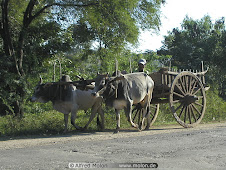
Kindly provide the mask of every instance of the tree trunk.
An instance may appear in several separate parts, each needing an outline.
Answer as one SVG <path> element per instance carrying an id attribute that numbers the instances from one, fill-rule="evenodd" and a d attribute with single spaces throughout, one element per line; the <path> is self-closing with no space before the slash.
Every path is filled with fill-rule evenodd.
<path id="1" fill-rule="evenodd" d="M 59 3 L 51 1 L 43 6 L 35 6 L 40 3 L 36 0 L 28 0 L 28 4 L 23 14 L 23 21 L 20 32 L 18 37 L 12 37 L 11 33 L 13 32 L 10 27 L 10 23 L 9 19 L 10 19 L 8 11 L 9 11 L 9 4 L 10 0 L 1 0 L 1 7 L 0 28 L 0 34 L 2 38 L 3 42 L 4 53 L 8 62 L 10 66 L 9 66 L 2 72 L 0 74 L 4 74 L 2 79 L 0 82 L 5 87 L 1 87 L 1 89 L 9 93 L 8 97 L 12 94 L 16 96 L 13 102 L 5 104 L 4 100 L 8 100 L 6 96 L 1 96 L 5 99 L 0 100 L 0 106 L 5 105 L 10 111 L 9 104 L 13 108 L 15 115 L 19 116 L 23 116 L 23 102 L 25 94 L 24 91 L 24 85 L 21 80 L 26 75 L 23 68 L 24 52 L 24 47 L 27 31 L 27 29 L 34 19 L 38 17 L 47 9 L 53 6 L 57 6 L 68 7 L 66 6 L 83 7 L 94 6 L 99 5 L 99 3 L 77 4 L 72 2 L 67 4 L 59 2 Z M 9 80 L 14 77 L 18 83 L 11 84 Z M 8 81 L 4 79 L 8 77 Z M 5 67 L 4 63 L 1 65 Z M 0 79 L 1 80 L 1 76 Z"/>
<path id="2" fill-rule="evenodd" d="M 5 54 L 9 60 L 9 61 L 13 63 L 14 61 L 14 66 L 12 65 L 11 64 L 10 68 L 7 68 L 7 72 L 3 74 L 8 74 L 8 73 L 12 74 L 16 74 L 17 80 L 21 79 L 21 71 L 22 65 L 21 63 L 19 68 L 17 54 L 15 54 L 15 50 L 13 46 L 10 29 L 10 26 L 8 16 L 8 12 L 9 0 L 2 0 L 1 5 L 2 12 L 2 16 L 0 24 L 0 33 L 3 40 L 3 49 Z M 11 88 L 11 84 L 7 84 L 7 82 L 5 82 L 4 84 L 3 90 L 8 92 L 9 93 L 13 93 L 17 95 L 19 95 L 20 100 L 15 99 L 11 104 L 8 102 L 14 110 L 14 115 L 22 117 L 23 115 L 23 103 L 24 93 L 23 86 L 19 84 L 18 84 L 16 89 Z M 9 108 L 9 105 L 6 105 L 2 100 L 0 104 L 1 106 L 2 104 L 3 108 Z M 6 114 L 11 111 L 10 110 L 10 109 L 7 109 L 5 110 Z M 4 77 L 8 77 L 8 75 L 4 75 Z M 7 80 L 1 80 L 3 81 L 2 83 Z M 21 55 L 23 55 L 23 51 L 22 54 L 20 51 Z"/>

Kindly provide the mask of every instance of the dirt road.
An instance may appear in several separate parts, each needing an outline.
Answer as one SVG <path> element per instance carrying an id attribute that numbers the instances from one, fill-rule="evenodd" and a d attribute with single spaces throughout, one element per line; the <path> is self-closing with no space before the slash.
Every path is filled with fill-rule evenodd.
<path id="1" fill-rule="evenodd" d="M 0 142 L 0 169 L 67 169 L 74 166 L 86 168 L 93 167 L 93 168 L 100 167 L 107 168 L 111 167 L 115 168 L 120 166 L 123 169 L 128 169 L 121 166 L 142 166 L 157 165 L 155 164 L 140 164 L 143 163 L 158 163 L 158 169 L 213 169 L 225 169 L 226 165 L 226 123 L 217 123 L 215 124 L 199 125 L 198 127 L 190 129 L 185 129 L 178 125 L 170 126 L 152 127 L 152 129 L 148 131 L 138 132 L 135 130 L 124 130 L 117 134 L 112 134 L 112 131 L 107 132 L 85 133 L 76 133 L 59 136 L 24 138 L 7 140 L 3 138 Z M 140 163 L 138 164 L 126 164 L 128 163 Z"/>

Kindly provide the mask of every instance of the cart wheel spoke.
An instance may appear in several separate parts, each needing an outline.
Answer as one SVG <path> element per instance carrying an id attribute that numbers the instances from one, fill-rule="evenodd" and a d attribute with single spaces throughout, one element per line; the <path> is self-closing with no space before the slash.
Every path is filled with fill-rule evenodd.
<path id="1" fill-rule="evenodd" d="M 188 107 L 185 107 L 185 108 L 184 121 L 185 124 L 186 122 L 187 110 Z"/>
<path id="2" fill-rule="evenodd" d="M 182 89 L 185 95 L 186 92 L 184 84 L 182 80 L 180 78 L 178 82 L 180 85 L 181 84 Z M 179 82 L 180 80 L 180 83 Z"/>
<path id="3" fill-rule="evenodd" d="M 175 100 L 171 102 L 175 104 L 181 102 L 181 100 Z"/>
<path id="4" fill-rule="evenodd" d="M 183 103 L 181 103 L 175 110 L 176 113 L 177 111 L 178 110 L 183 106 Z M 183 109 L 182 108 L 182 110 L 183 110 Z"/>
<path id="5" fill-rule="evenodd" d="M 195 82 L 195 78 L 194 80 L 191 76 L 190 78 L 189 85 L 189 91 L 187 92 L 191 93 Z"/>
<path id="6" fill-rule="evenodd" d="M 176 86 L 180 91 L 182 94 L 182 95 L 186 95 L 185 94 L 181 87 L 177 84 L 176 85 Z"/>
<path id="7" fill-rule="evenodd" d="M 151 112 L 150 111 L 150 115 L 151 117 L 155 116 L 155 113 Z"/>
<path id="8" fill-rule="evenodd" d="M 140 119 L 141 121 L 142 110 L 143 109 L 141 109 L 138 114 L 138 124 L 139 126 L 141 122 Z"/>
<path id="9" fill-rule="evenodd" d="M 139 125 L 139 128 L 140 130 L 147 129 L 145 130 L 149 129 L 149 128 L 155 121 L 157 117 L 159 110 L 159 104 L 150 104 L 150 106 L 148 110 L 145 109 L 140 106 L 141 105 L 136 105 L 133 110 L 132 115 L 133 113 L 133 122 Z M 144 111 L 146 110 L 146 112 Z"/>
<path id="10" fill-rule="evenodd" d="M 185 107 L 183 105 L 183 108 L 182 108 L 178 117 L 181 118 L 182 115 Z"/>
<path id="11" fill-rule="evenodd" d="M 193 94 L 194 95 L 198 93 L 201 89 L 201 87 L 197 89 Z"/>
<path id="12" fill-rule="evenodd" d="M 194 104 L 191 104 L 192 106 L 199 115 L 200 117 L 201 115 L 201 113 L 200 112 Z"/>
<path id="13" fill-rule="evenodd" d="M 192 124 L 191 114 L 190 105 L 188 107 L 188 113 L 189 123 Z"/>
<path id="14" fill-rule="evenodd" d="M 135 110 L 136 112 L 133 118 L 133 122 L 134 122 L 137 116 L 139 110 Z M 134 112 L 133 110 L 132 114 Z"/>
<path id="15" fill-rule="evenodd" d="M 173 92 L 173 94 L 177 95 L 179 97 L 183 98 L 184 96 L 176 92 Z"/>
<path id="16" fill-rule="evenodd" d="M 151 104 L 150 108 L 152 109 L 156 109 L 156 105 L 154 104 L 155 105 Z"/>
<path id="17" fill-rule="evenodd" d="M 203 107 L 203 104 L 201 104 L 197 102 L 193 103 L 197 105 L 198 105 L 202 107 Z"/>
<path id="18" fill-rule="evenodd" d="M 205 90 L 199 78 L 195 75 L 193 73 L 184 71 L 177 75 L 173 81 L 170 91 L 169 100 L 170 107 L 172 111 L 174 116 L 179 124 L 185 127 L 192 127 L 196 125 L 200 122 L 204 115 L 206 105 L 206 101 Z"/>
<path id="19" fill-rule="evenodd" d="M 188 87 L 188 76 L 184 76 L 184 80 L 186 92 L 187 94 L 189 90 Z"/>
<path id="20" fill-rule="evenodd" d="M 193 92 L 196 86 L 197 82 L 195 81 L 191 90 L 190 93 L 193 94 Z"/>
<path id="21" fill-rule="evenodd" d="M 190 93 L 191 89 L 192 79 L 193 78 L 188 76 L 188 93 Z"/>
<path id="22" fill-rule="evenodd" d="M 192 105 L 189 106 L 193 117 L 196 123 L 197 119 L 194 113 Z"/>

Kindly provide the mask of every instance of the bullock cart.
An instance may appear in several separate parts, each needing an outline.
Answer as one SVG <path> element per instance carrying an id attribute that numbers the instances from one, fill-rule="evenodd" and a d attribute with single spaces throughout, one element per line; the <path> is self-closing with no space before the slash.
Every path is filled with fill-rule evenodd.
<path id="1" fill-rule="evenodd" d="M 143 110 L 138 104 L 133 110 L 133 121 L 139 125 L 141 129 L 148 129 L 155 121 L 157 117 L 159 110 L 159 104 L 165 103 L 169 103 L 170 110 L 178 123 L 184 127 L 187 128 L 193 127 L 200 123 L 204 115 L 206 107 L 206 96 L 205 91 L 210 88 L 206 85 L 205 78 L 205 74 L 208 70 L 208 69 L 204 71 L 203 64 L 202 64 L 201 71 L 183 70 L 184 71 L 179 70 L 179 71 L 169 68 L 162 68 L 157 72 L 151 73 L 149 76 L 153 79 L 155 84 L 149 113 L 146 116 L 146 121 L 142 123 L 141 121 L 144 115 Z"/>

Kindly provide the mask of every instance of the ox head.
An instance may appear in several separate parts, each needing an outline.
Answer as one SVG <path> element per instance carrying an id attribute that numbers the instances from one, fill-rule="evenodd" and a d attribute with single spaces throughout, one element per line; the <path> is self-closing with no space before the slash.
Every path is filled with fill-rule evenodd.
<path id="1" fill-rule="evenodd" d="M 117 77 L 108 77 L 108 74 L 104 75 L 99 75 L 99 73 L 95 81 L 95 87 L 92 93 L 92 95 L 97 97 L 101 95 L 101 96 L 105 97 L 109 97 L 115 94 L 115 90 L 117 89 L 118 84 L 117 80 L 121 80 L 125 78 L 123 77 L 125 76 L 121 75 Z"/>
<path id="2" fill-rule="evenodd" d="M 43 84 L 42 82 L 43 82 L 41 77 L 40 76 L 40 80 L 39 82 L 36 86 L 34 90 L 34 92 L 31 98 L 30 99 L 31 102 L 36 102 L 45 103 L 49 101 L 47 97 L 47 93 L 48 94 L 46 90 L 48 87 L 49 86 L 52 84 L 50 83 Z"/>
<path id="3" fill-rule="evenodd" d="M 100 93 L 100 91 L 104 89 L 109 79 L 109 75 L 108 74 L 104 74 L 102 75 L 98 73 L 96 78 L 95 79 L 95 86 L 92 92 L 92 95 L 96 97 L 98 97 Z"/>

